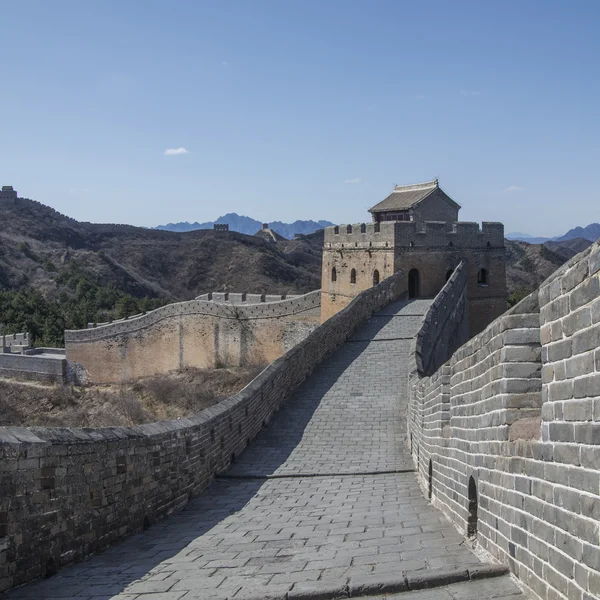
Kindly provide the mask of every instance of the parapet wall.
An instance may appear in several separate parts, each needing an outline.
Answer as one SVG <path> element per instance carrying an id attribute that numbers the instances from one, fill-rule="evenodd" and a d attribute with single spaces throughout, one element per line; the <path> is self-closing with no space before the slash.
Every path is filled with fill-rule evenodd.
<path id="1" fill-rule="evenodd" d="M 267 364 L 284 353 L 318 325 L 320 312 L 320 291 L 315 291 L 305 295 L 284 300 L 254 304 L 238 304 L 222 303 L 206 300 L 196 300 L 168 305 L 142 315 L 87 329 L 65 332 L 66 359 L 78 366 L 73 372 L 84 372 L 83 381 L 98 382 L 130 381 L 140 377 L 160 374 L 187 367 L 209 368 L 255 364 Z"/>
<path id="2" fill-rule="evenodd" d="M 67 379 L 67 364 L 64 355 L 58 354 L 52 357 L 37 355 L 26 350 L 26 354 L 18 354 L 0 353 L 0 377 L 10 378 L 15 379 L 37 381 L 47 383 L 64 383 Z"/>
<path id="3" fill-rule="evenodd" d="M 377 286 L 361 293 L 346 308 L 319 327 L 268 367 L 239 393 L 193 417 L 128 428 L 120 427 L 97 429 L 35 428 L 0 427 L 0 468 L 3 492 L 0 498 L 0 591 L 46 575 L 67 564 L 76 561 L 152 524 L 184 506 L 192 497 L 202 492 L 217 472 L 224 470 L 270 420 L 273 415 L 315 368 L 375 312 L 400 297 L 406 287 L 403 273 L 397 273 Z"/>
<path id="4" fill-rule="evenodd" d="M 478 544 L 507 565 L 538 599 L 597 598 L 600 586 L 600 247 L 597 243 L 562 267 L 535 292 L 462 346 L 431 377 L 419 377 L 415 360 L 410 389 L 409 429 L 412 452 L 422 486 L 431 499 L 463 532 L 476 536 Z"/>
<path id="5" fill-rule="evenodd" d="M 17 333 L 0 336 L 0 352 L 10 352 L 14 349 L 20 352 L 24 349 L 30 347 L 30 342 L 29 335 L 26 331 L 25 333 Z"/>
<path id="6" fill-rule="evenodd" d="M 411 221 L 406 222 L 398 221 L 366 224 L 344 225 L 325 228 L 324 241 L 325 248 L 333 248 L 342 247 L 347 248 L 388 247 L 392 246 L 412 248 L 427 247 L 433 248 L 437 247 L 474 248 L 504 248 L 504 227 L 502 223 L 490 222 L 483 222 L 480 228 L 479 223 L 469 222 L 456 222 L 430 221 L 421 222 Z"/>
<path id="7" fill-rule="evenodd" d="M 468 271 L 466 261 L 461 261 L 431 305 L 424 319 L 423 324 L 415 339 L 415 345 L 414 350 L 417 370 L 421 375 L 432 374 L 450 357 L 453 352 L 469 338 L 468 313 L 467 282 Z"/>
<path id="8" fill-rule="evenodd" d="M 211 292 L 197 296 L 196 300 L 200 300 L 211 301 L 220 303 L 241 304 L 255 304 L 277 302 L 289 299 L 294 299 L 302 297 L 301 295 L 290 295 L 288 294 L 278 295 L 243 293 L 219 292 Z"/>

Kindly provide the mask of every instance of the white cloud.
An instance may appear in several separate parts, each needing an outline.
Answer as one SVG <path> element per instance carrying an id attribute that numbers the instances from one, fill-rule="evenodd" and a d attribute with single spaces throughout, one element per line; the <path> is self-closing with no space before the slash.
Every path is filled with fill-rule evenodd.
<path id="1" fill-rule="evenodd" d="M 349 179 L 345 180 L 344 184 L 356 184 L 361 182 L 362 181 L 361 178 L 356 178 L 352 179 Z"/>
<path id="2" fill-rule="evenodd" d="M 181 147 L 177 148 L 169 148 L 164 151 L 164 155 L 167 156 L 173 156 L 178 155 L 187 154 L 190 152 L 184 147 Z"/>
<path id="3" fill-rule="evenodd" d="M 480 94 L 480 92 L 476 90 L 468 90 L 462 89 L 464 90 L 460 90 L 460 94 L 466 97 L 470 97 L 479 96 Z"/>
<path id="4" fill-rule="evenodd" d="M 513 185 L 511 185 L 504 189 L 503 192 L 509 194 L 524 191 L 524 188 L 519 186 Z"/>

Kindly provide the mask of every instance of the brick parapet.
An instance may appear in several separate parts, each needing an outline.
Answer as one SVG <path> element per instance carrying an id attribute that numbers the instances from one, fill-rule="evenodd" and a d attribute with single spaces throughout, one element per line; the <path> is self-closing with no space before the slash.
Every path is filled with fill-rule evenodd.
<path id="1" fill-rule="evenodd" d="M 461 347 L 439 370 L 429 377 L 412 376 L 410 390 L 409 423 L 413 455 L 421 484 L 434 503 L 466 534 L 472 517 L 469 490 L 471 477 L 477 492 L 477 544 L 505 563 L 536 598 L 595 598 L 600 590 L 600 411 L 595 413 L 600 399 L 598 348 L 598 319 L 593 316 L 599 309 L 600 248 L 596 244 L 558 270 L 535 292 Z"/>
<path id="2" fill-rule="evenodd" d="M 451 356 L 454 351 L 468 339 L 467 290 L 467 278 L 468 274 L 466 261 L 462 260 L 458 265 L 429 308 L 421 328 L 415 339 L 414 353 L 418 372 L 422 375 L 432 374 Z"/>
<path id="3" fill-rule="evenodd" d="M 0 353 L 0 377 L 13 378 L 13 379 L 37 381 L 48 383 L 65 383 L 67 376 L 67 372 L 66 359 L 58 353 L 56 358 L 50 358 L 36 355 L 39 351 L 32 352 L 27 350 L 26 354 L 18 354 Z"/>
<path id="4" fill-rule="evenodd" d="M 543 395 L 544 399 L 542 433 L 543 440 L 564 444 L 580 444 L 600 446 L 600 245 L 597 241 L 575 260 L 571 260 L 541 285 L 539 294 L 540 300 L 541 335 L 543 345 L 542 358 Z"/>
<path id="5" fill-rule="evenodd" d="M 0 471 L 2 479 L 2 494 L 0 501 L 0 591 L 29 581 L 100 550 L 178 510 L 207 486 L 217 472 L 224 470 L 269 421 L 273 415 L 322 360 L 340 346 L 354 330 L 375 312 L 401 296 L 405 291 L 404 273 L 397 273 L 379 285 L 361 293 L 350 304 L 269 366 L 239 393 L 193 417 L 128 428 L 122 427 L 99 429 L 33 428 L 0 427 Z"/>
<path id="6" fill-rule="evenodd" d="M 502 223 L 490 222 L 483 222 L 481 226 L 475 222 L 415 221 L 381 222 L 380 223 L 344 225 L 324 228 L 324 248 L 343 248 L 347 249 L 358 248 L 362 249 L 392 247 L 409 249 L 428 248 L 444 248 L 448 247 L 473 249 L 504 248 L 504 227 Z"/>
<path id="7" fill-rule="evenodd" d="M 95 341 L 125 334 L 138 332 L 150 328 L 166 319 L 190 315 L 201 315 L 236 320 L 246 320 L 276 318 L 311 311 L 316 311 L 320 308 L 321 294 L 319 290 L 300 296 L 284 300 L 244 305 L 231 304 L 198 299 L 190 301 L 171 304 L 165 306 L 143 314 L 81 330 L 65 330 L 65 343 Z"/>

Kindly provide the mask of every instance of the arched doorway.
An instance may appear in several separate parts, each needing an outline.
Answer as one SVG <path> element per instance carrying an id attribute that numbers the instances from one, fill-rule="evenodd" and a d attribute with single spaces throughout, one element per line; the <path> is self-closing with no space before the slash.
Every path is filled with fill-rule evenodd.
<path id="1" fill-rule="evenodd" d="M 408 284 L 409 298 L 416 298 L 420 296 L 420 277 L 418 269 L 410 269 L 408 279 Z"/>

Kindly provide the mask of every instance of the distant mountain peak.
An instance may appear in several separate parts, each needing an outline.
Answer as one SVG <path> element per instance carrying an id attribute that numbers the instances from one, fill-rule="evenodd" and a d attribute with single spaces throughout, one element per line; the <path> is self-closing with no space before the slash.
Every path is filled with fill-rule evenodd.
<path id="1" fill-rule="evenodd" d="M 534 244 L 543 243 L 547 241 L 566 241 L 581 238 L 594 242 L 600 238 L 600 223 L 591 223 L 585 227 L 577 226 L 571 229 L 563 235 L 550 238 L 548 237 L 541 237 L 531 236 L 530 234 L 518 232 L 507 233 L 505 237 L 510 240 L 522 241 Z"/>
<path id="2" fill-rule="evenodd" d="M 193 223 L 186 222 L 172 223 L 165 225 L 161 225 L 155 228 L 161 230 L 183 232 L 201 229 L 212 229 L 215 224 L 228 224 L 230 230 L 249 235 L 253 235 L 262 228 L 264 221 L 259 221 L 250 217 L 233 213 L 228 213 L 213 221 L 202 223 L 195 222 Z M 310 220 L 297 220 L 292 223 L 287 223 L 279 221 L 268 222 L 269 228 L 281 236 L 288 239 L 293 239 L 295 234 L 309 234 L 323 228 L 334 224 L 329 221 L 323 220 L 316 221 Z"/>
<path id="3" fill-rule="evenodd" d="M 557 241 L 565 241 L 577 238 L 583 238 L 594 242 L 595 241 L 600 238 L 600 223 L 592 223 L 584 227 L 578 226 L 570 230 L 562 236 L 554 239 Z"/>

